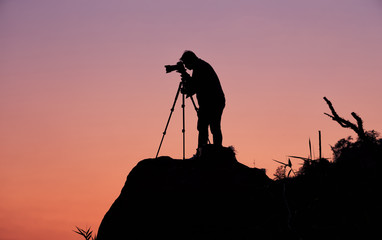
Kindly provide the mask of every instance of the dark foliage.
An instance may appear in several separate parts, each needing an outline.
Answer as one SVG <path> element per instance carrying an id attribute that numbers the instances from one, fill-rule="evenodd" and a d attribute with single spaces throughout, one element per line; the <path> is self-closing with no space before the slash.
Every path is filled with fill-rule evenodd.
<path id="1" fill-rule="evenodd" d="M 376 234 L 380 224 L 379 216 L 382 212 L 382 204 L 380 200 L 380 188 L 381 182 L 380 173 L 382 158 L 382 139 L 378 139 L 378 133 L 374 131 L 365 132 L 365 137 L 359 138 L 355 141 L 350 137 L 339 140 L 332 149 L 334 162 L 330 162 L 326 159 L 305 160 L 303 166 L 294 178 L 287 178 L 278 182 L 285 185 L 285 197 L 289 211 L 290 226 L 299 235 L 300 239 L 334 239 L 357 238 L 368 239 Z"/>
<path id="2" fill-rule="evenodd" d="M 286 174 L 286 168 L 283 166 L 279 166 L 276 170 L 274 176 L 275 177 L 274 180 L 281 180 L 286 178 L 287 177 Z"/>
<path id="3" fill-rule="evenodd" d="M 340 166 L 344 171 L 355 171 L 359 174 L 370 174 L 375 177 L 380 166 L 382 159 L 382 139 L 378 139 L 379 134 L 373 130 L 365 133 L 365 139 L 359 139 L 355 141 L 350 137 L 339 140 L 332 149 L 334 156 L 334 162 Z"/>
<path id="4" fill-rule="evenodd" d="M 90 227 L 86 230 L 82 229 L 78 227 L 75 228 L 78 230 L 72 230 L 76 233 L 80 235 L 84 238 L 86 239 L 84 240 L 96 240 L 97 238 L 96 236 L 92 236 L 93 234 L 93 232 Z"/>

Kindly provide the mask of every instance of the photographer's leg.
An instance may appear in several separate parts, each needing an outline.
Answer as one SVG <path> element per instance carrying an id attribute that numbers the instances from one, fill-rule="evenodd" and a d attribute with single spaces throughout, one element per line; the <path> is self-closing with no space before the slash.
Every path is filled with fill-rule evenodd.
<path id="1" fill-rule="evenodd" d="M 213 134 L 213 144 L 217 146 L 222 146 L 222 142 L 223 138 L 221 128 L 221 119 L 224 107 L 214 113 L 214 115 L 211 120 L 211 125 L 210 125 L 212 136 Z"/>
<path id="2" fill-rule="evenodd" d="M 199 109 L 198 115 L 198 119 L 197 128 L 199 132 L 198 141 L 198 148 L 200 148 L 206 145 L 207 145 L 208 139 L 208 126 L 209 124 L 207 114 L 200 110 Z"/>

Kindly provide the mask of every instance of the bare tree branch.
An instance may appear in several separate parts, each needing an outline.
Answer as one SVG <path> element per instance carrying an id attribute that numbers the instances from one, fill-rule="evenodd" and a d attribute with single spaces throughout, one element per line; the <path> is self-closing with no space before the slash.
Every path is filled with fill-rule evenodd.
<path id="1" fill-rule="evenodd" d="M 345 119 L 340 117 L 335 110 L 331 102 L 325 97 L 323 99 L 325 100 L 328 105 L 330 110 L 331 110 L 332 115 L 325 113 L 324 114 L 328 116 L 333 120 L 340 124 L 340 126 L 346 128 L 350 128 L 355 131 L 360 139 L 365 139 L 365 132 L 363 126 L 363 122 L 362 120 L 356 113 L 352 112 L 351 115 L 356 119 L 357 123 L 357 125 Z"/>
<path id="2" fill-rule="evenodd" d="M 351 113 L 351 115 L 357 120 L 357 124 L 360 131 L 361 129 L 364 133 L 363 124 L 363 120 L 354 112 Z"/>

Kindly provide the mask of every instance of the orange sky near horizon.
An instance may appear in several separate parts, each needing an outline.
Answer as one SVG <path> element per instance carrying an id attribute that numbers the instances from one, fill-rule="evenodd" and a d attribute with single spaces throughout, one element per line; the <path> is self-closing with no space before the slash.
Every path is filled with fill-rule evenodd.
<path id="1" fill-rule="evenodd" d="M 382 131 L 382 114 L 380 110 L 382 82 L 382 3 L 378 0 L 267 1 L 261 0 L 215 1 L 211 0 L 177 1 L 120 0 L 104 1 L 53 1 L 49 0 L 21 1 L 2 0 L 0 4 L 0 112 L 0 240 L 34 239 L 81 239 L 71 231 L 76 226 L 97 228 L 103 216 L 118 195 L 130 170 L 141 160 L 155 156 L 174 98 L 180 78 L 178 73 L 165 74 L 164 65 L 176 63 L 184 50 L 193 50 L 198 56 L 211 64 L 219 76 L 227 101 L 222 121 L 223 145 L 236 147 L 238 161 L 250 166 L 267 169 L 267 173 L 271 178 L 278 165 L 272 159 L 287 161 L 287 155 L 309 156 L 308 139 L 312 140 L 315 156 L 318 156 L 318 130 L 322 131 L 323 151 L 324 157 L 331 157 L 330 145 L 334 145 L 338 139 L 355 134 L 350 130 L 344 129 L 322 113 L 330 111 L 322 98 L 328 97 L 340 115 L 352 121 L 350 113 L 354 111 L 364 119 L 366 130 Z M 182 158 L 181 108 L 179 100 L 173 116 L 160 155 Z M 187 158 L 194 154 L 197 144 L 196 115 L 189 100 L 186 102 Z M 297 169 L 300 163 L 297 159 L 294 163 Z"/>

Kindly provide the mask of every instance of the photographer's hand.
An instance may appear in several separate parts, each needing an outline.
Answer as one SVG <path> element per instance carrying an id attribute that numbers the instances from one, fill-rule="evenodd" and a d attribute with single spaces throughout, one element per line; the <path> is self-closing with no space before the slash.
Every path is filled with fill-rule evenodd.
<path id="1" fill-rule="evenodd" d="M 181 75 L 181 79 L 183 82 L 187 82 L 190 78 L 191 80 L 191 76 L 186 72 L 184 73 L 182 73 Z"/>

